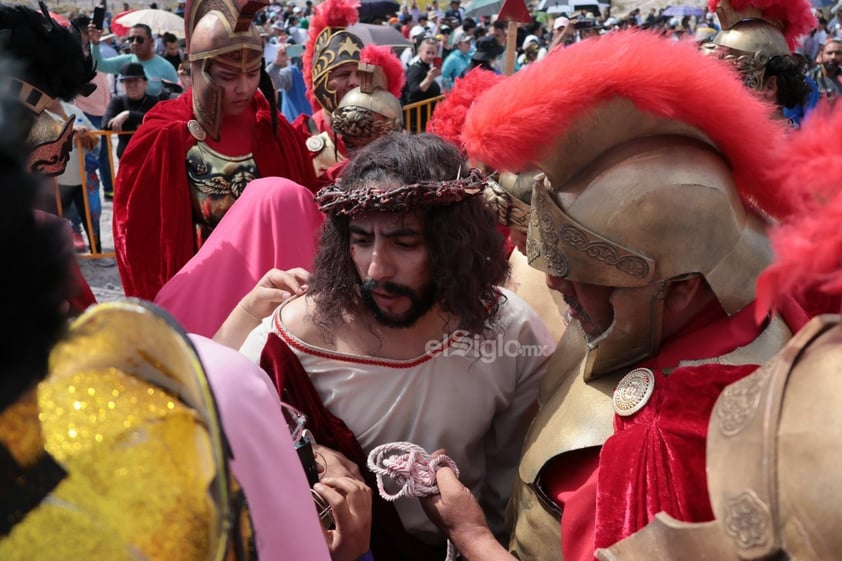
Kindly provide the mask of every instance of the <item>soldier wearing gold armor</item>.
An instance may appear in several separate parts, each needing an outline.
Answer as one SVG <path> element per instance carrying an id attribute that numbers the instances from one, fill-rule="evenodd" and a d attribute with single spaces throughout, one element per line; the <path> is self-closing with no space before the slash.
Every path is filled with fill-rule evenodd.
<path id="1" fill-rule="evenodd" d="M 158 105 L 150 112 L 121 159 L 114 200 L 115 251 L 126 295 L 152 299 L 164 283 L 189 260 L 253 178 L 274 176 L 285 177 L 309 188 L 316 183 L 302 136 L 278 115 L 271 81 L 263 70 L 261 37 L 251 22 L 253 14 L 267 5 L 268 1 L 196 0 L 187 4 L 185 22 L 193 87 L 180 98 Z"/>
<path id="2" fill-rule="evenodd" d="M 701 48 L 703 52 L 721 58 L 734 66 L 741 75 L 747 88 L 763 99 L 777 106 L 776 118 L 783 118 L 782 108 L 792 108 L 804 105 L 810 91 L 799 64 L 790 54 L 801 36 L 813 29 L 816 23 L 808 0 L 708 0 L 709 9 L 717 13 L 722 29 L 712 40 L 703 44 Z"/>
<path id="3" fill-rule="evenodd" d="M 608 546 L 644 527 L 661 510 L 683 521 L 710 521 L 714 515 L 706 495 L 705 450 L 707 422 L 721 388 L 746 376 L 779 351 L 806 317 L 793 302 L 756 322 L 754 282 L 771 258 L 764 216 L 784 214 L 790 207 L 763 171 L 774 158 L 773 145 L 784 129 L 769 117 L 769 108 L 749 93 L 720 62 L 699 55 L 691 44 L 675 43 L 637 32 L 617 32 L 552 54 L 483 94 L 468 113 L 463 139 L 472 157 L 498 169 L 520 170 L 536 167 L 543 172 L 533 187 L 527 245 L 529 263 L 547 273 L 547 283 L 565 297 L 573 322 L 561 339 L 539 393 L 539 409 L 526 439 L 509 509 L 510 551 L 520 560 L 592 561 L 596 548 Z M 428 511 L 468 558 L 511 559 L 486 531 L 472 501 L 449 470 L 439 471 L 440 496 L 424 503 Z"/>
<path id="4" fill-rule="evenodd" d="M 405 78 L 402 64 L 387 47 L 364 46 L 360 38 L 345 29 L 357 21 L 359 3 L 355 0 L 329 0 L 316 7 L 316 14 L 311 22 L 303 61 L 307 95 L 315 111 L 312 117 L 301 115 L 294 125 L 309 134 L 307 146 L 312 155 L 316 173 L 323 182 L 331 183 L 335 181 L 354 152 L 382 135 L 403 129 L 403 114 L 399 97 Z"/>
<path id="5" fill-rule="evenodd" d="M 403 112 L 400 104 L 399 97 L 405 78 L 402 65 L 388 47 L 379 47 L 370 44 L 361 51 L 358 72 L 360 85 L 347 93 L 341 100 L 331 116 L 331 125 L 334 131 L 341 136 L 346 148 L 350 154 L 382 136 L 403 129 Z"/>
<path id="6" fill-rule="evenodd" d="M 776 262 L 761 275 L 757 288 L 761 315 L 769 304 L 786 305 L 786 295 L 815 292 L 833 296 L 837 303 L 835 314 L 818 316 L 798 332 L 782 351 L 753 374 L 725 388 L 717 402 L 708 429 L 707 458 L 707 485 L 716 520 L 688 525 L 661 512 L 652 523 L 629 538 L 597 553 L 602 561 L 635 561 L 700 560 L 739 561 L 767 559 L 816 560 L 837 559 L 842 548 L 838 503 L 840 494 L 838 479 L 840 428 L 836 400 L 842 362 L 842 332 L 838 304 L 842 291 L 842 255 L 839 223 L 842 203 L 838 188 L 842 177 L 838 131 L 842 124 L 842 111 L 824 108 L 815 113 L 803 128 L 788 138 L 775 165 L 781 189 L 798 201 L 797 211 L 772 233 Z"/>
<path id="7" fill-rule="evenodd" d="M 307 148 L 311 155 L 316 172 L 325 185 L 331 182 L 330 177 L 325 176 L 325 172 L 348 156 L 346 148 L 331 126 L 331 116 L 347 93 L 360 86 L 359 66 L 361 53 L 364 46 L 362 40 L 345 28 L 357 22 L 359 17 L 357 0 L 327 0 L 316 7 L 308 29 L 308 38 L 302 58 L 303 72 L 307 97 L 314 110 L 312 117 L 301 115 L 293 125 L 307 136 Z"/>

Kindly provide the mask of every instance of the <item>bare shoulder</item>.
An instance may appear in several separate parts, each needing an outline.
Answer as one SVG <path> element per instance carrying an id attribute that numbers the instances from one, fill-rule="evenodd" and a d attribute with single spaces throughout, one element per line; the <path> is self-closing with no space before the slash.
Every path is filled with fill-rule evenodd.
<path id="1" fill-rule="evenodd" d="M 314 321 L 315 302 L 305 294 L 305 295 L 291 299 L 280 309 L 280 318 L 282 326 L 293 336 L 308 344 L 323 347 L 333 347 L 325 339 L 323 329 Z"/>

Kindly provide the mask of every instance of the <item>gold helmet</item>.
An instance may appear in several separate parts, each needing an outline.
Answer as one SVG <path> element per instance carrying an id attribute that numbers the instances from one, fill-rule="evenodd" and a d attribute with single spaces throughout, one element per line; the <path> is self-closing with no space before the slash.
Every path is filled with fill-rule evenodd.
<path id="1" fill-rule="evenodd" d="M 345 29 L 359 20 L 358 10 L 359 2 L 355 0 L 327 0 L 315 7 L 315 13 L 310 22 L 308 33 L 308 39 L 302 59 L 303 71 L 309 101 L 314 109 L 323 108 L 328 116 L 336 109 L 340 101 L 336 91 L 332 89 L 329 82 L 333 71 L 340 66 L 349 63 L 359 63 L 361 52 L 364 46 L 361 38 Z"/>
<path id="2" fill-rule="evenodd" d="M 403 111 L 398 97 L 405 79 L 401 63 L 387 47 L 378 47 L 371 45 L 362 49 L 358 72 L 360 79 L 360 86 L 347 93 L 333 112 L 331 118 L 331 125 L 335 132 L 341 135 L 346 146 L 351 149 L 357 149 L 390 132 L 403 130 Z"/>
<path id="3" fill-rule="evenodd" d="M 204 132 L 215 140 L 219 139 L 222 118 L 224 89 L 214 82 L 208 71 L 210 61 L 240 71 L 252 71 L 263 67 L 263 42 L 256 27 L 251 24 L 255 13 L 269 4 L 268 0 L 193 0 L 187 4 L 185 12 L 185 32 L 193 81 L 192 92 L 194 113 Z"/>
<path id="4" fill-rule="evenodd" d="M 157 307 L 136 300 L 103 304 L 90 309 L 74 322 L 67 337 L 55 347 L 50 357 L 50 375 L 38 388 L 39 415 L 47 453 L 68 471 L 71 481 L 83 481 L 93 489 L 100 510 L 123 543 L 149 560 L 222 561 L 241 543 L 251 542 L 247 511 L 237 510 L 237 486 L 227 464 L 230 456 L 211 388 L 195 350 L 183 330 Z M 252 553 L 240 550 L 235 558 L 248 559 Z M 31 544 L 34 559 L 39 551 L 37 540 Z"/>
<path id="5" fill-rule="evenodd" d="M 545 175 L 534 185 L 527 245 L 529 264 L 549 274 L 582 283 L 612 287 L 613 323 L 602 333 L 588 340 L 587 379 L 630 365 L 657 353 L 661 340 L 663 291 L 668 283 L 697 273 L 704 277 L 726 313 L 734 314 L 754 300 L 754 280 L 771 258 L 762 218 L 751 208 L 755 202 L 770 213 L 782 210 L 769 182 L 758 177 L 771 153 L 767 142 L 781 134 L 781 129 L 768 120 L 768 108 L 749 94 L 719 62 L 701 56 L 693 47 L 638 32 L 617 32 L 550 55 L 539 65 L 508 78 L 481 96 L 467 114 L 464 138 L 470 157 L 494 168 L 519 171 L 537 167 Z M 535 91 L 545 92 L 538 101 L 530 94 Z M 710 119 L 711 102 L 718 118 Z M 515 109 L 500 113 L 501 106 Z"/>
<path id="6" fill-rule="evenodd" d="M 813 28 L 816 22 L 812 14 L 810 2 L 804 0 L 709 0 L 711 10 L 715 10 L 719 18 L 722 30 L 714 37 L 713 41 L 702 45 L 703 51 L 733 63 L 741 74 L 747 87 L 754 90 L 764 89 L 766 74 L 766 66 L 772 57 L 790 55 L 799 37 Z"/>

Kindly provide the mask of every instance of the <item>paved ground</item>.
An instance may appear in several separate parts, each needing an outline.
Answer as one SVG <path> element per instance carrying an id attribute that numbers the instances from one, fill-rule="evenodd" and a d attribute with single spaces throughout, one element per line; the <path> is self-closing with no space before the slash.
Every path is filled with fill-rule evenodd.
<path id="1" fill-rule="evenodd" d="M 116 263 L 113 257 L 98 258 L 98 259 L 79 257 L 78 261 L 83 274 L 94 292 L 98 302 L 110 301 L 124 296 Z M 103 253 L 113 253 L 112 222 L 112 203 L 104 200 L 101 218 L 101 227 Z"/>

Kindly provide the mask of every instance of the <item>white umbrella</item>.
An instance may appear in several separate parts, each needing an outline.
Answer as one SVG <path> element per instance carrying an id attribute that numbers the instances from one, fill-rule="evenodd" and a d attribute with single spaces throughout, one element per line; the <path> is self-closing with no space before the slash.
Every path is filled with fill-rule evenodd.
<path id="1" fill-rule="evenodd" d="M 488 16 L 493 16 L 498 14 L 503 4 L 503 0 L 471 0 L 465 8 L 465 16 L 474 18 Z"/>
<path id="2" fill-rule="evenodd" d="M 184 19 L 180 16 L 176 14 L 165 10 L 155 9 L 139 9 L 120 14 L 113 19 L 112 24 L 112 31 L 118 35 L 128 34 L 128 29 L 137 24 L 143 24 L 148 25 L 155 34 L 171 33 L 180 38 L 184 38 L 185 34 L 184 29 Z M 125 33 L 121 33 L 121 28 L 126 30 Z"/>
<path id="3" fill-rule="evenodd" d="M 580 10 L 585 9 L 592 12 L 595 10 L 603 14 L 606 9 L 610 7 L 610 4 L 591 0 L 582 1 L 570 0 L 542 0 L 538 7 L 538 11 L 546 11 L 551 14 L 558 14 L 563 13 L 572 14 Z"/>

